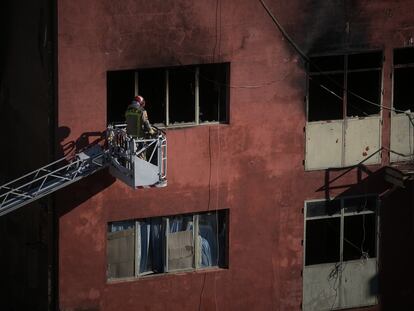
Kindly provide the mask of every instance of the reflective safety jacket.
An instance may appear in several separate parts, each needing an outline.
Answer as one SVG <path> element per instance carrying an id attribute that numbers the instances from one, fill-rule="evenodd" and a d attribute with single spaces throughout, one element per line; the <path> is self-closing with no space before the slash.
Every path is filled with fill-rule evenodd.
<path id="1" fill-rule="evenodd" d="M 140 105 L 132 104 L 128 106 L 128 107 L 125 113 L 125 117 L 127 126 L 126 128 L 127 134 L 135 138 L 144 138 L 146 131 L 150 131 L 151 127 L 149 123 L 147 114 L 146 110 L 139 106 Z"/>

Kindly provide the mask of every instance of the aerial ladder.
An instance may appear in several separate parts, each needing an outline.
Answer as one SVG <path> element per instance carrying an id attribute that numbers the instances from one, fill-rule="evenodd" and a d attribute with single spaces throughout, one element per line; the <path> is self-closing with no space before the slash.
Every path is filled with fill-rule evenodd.
<path id="1" fill-rule="evenodd" d="M 68 158 L 64 157 L 0 186 L 0 216 L 7 214 L 19 208 L 108 167 L 110 174 L 134 189 L 149 187 L 165 187 L 167 183 L 167 141 L 165 133 L 159 129 L 149 138 L 138 139 L 127 135 L 125 123 L 118 125 L 109 125 L 106 130 L 105 141 L 103 145 L 96 143 Z"/>

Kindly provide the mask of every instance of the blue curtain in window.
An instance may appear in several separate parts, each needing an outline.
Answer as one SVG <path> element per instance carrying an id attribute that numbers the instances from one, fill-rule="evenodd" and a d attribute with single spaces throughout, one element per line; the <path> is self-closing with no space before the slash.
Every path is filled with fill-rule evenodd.
<path id="1" fill-rule="evenodd" d="M 217 236 L 214 230 L 214 223 L 210 223 L 211 221 L 206 224 L 199 224 L 199 235 L 201 250 L 201 267 L 218 266 L 217 255 Z"/>
<path id="2" fill-rule="evenodd" d="M 156 218 L 150 220 L 140 221 L 139 225 L 140 235 L 140 249 L 141 253 L 139 267 L 139 273 L 151 272 L 155 273 L 159 273 L 163 272 L 163 252 L 164 236 L 162 233 L 162 218 Z"/>

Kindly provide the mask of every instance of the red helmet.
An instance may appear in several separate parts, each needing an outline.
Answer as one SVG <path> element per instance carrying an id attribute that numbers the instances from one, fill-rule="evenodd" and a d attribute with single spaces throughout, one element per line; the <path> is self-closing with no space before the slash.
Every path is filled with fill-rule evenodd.
<path id="1" fill-rule="evenodd" d="M 144 105 L 145 103 L 145 101 L 143 97 L 138 95 L 139 96 L 135 96 L 134 99 L 135 102 L 140 105 Z"/>

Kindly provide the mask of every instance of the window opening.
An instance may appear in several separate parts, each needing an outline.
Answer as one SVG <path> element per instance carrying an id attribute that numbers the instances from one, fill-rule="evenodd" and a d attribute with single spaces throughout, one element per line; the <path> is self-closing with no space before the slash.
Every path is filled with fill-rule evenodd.
<path id="1" fill-rule="evenodd" d="M 228 64 L 214 64 L 210 65 L 201 65 L 199 69 L 199 114 L 200 122 L 212 122 L 219 121 L 221 122 L 226 121 L 227 109 L 226 105 L 227 99 L 228 71 Z"/>
<path id="2" fill-rule="evenodd" d="M 393 83 L 394 81 L 393 98 L 393 106 L 396 110 L 414 112 L 414 89 L 412 86 L 412 82 L 414 79 L 414 48 L 408 48 L 398 49 L 394 50 L 394 76 Z"/>
<path id="3" fill-rule="evenodd" d="M 326 56 L 312 57 L 310 61 L 309 70 L 308 103 L 308 121 L 317 121 L 336 120 L 343 119 L 347 117 L 361 117 L 379 114 L 380 110 L 381 92 L 381 82 L 382 52 L 369 52 L 356 54 L 333 56 Z M 366 101 L 368 100 L 378 105 L 374 105 Z M 347 94 L 343 93 L 348 90 Z"/>
<path id="4" fill-rule="evenodd" d="M 134 95 L 138 94 L 144 97 L 146 101 L 146 109 L 151 123 L 160 126 L 196 125 L 211 122 L 228 122 L 229 84 L 229 75 L 230 67 L 229 63 L 221 63 L 217 64 L 209 64 L 186 66 L 107 72 L 107 123 L 118 122 L 124 122 L 124 114 Z"/>
<path id="5" fill-rule="evenodd" d="M 343 198 L 330 201 L 306 202 L 305 263 L 306 266 L 328 263 L 334 263 L 352 260 L 372 258 L 376 258 L 377 246 L 376 235 L 377 229 L 376 210 L 377 200 L 376 196 L 369 196 L 365 197 Z"/>
<path id="6" fill-rule="evenodd" d="M 358 116 L 360 117 L 379 114 L 380 108 L 381 107 L 373 105 L 366 101 L 366 99 L 379 105 L 380 98 L 381 72 L 378 70 L 372 70 L 368 71 L 350 72 L 347 77 L 348 78 L 347 85 L 349 91 L 347 101 L 347 117 Z"/>
<path id="7" fill-rule="evenodd" d="M 309 220 L 306 225 L 306 256 L 305 265 L 311 265 L 335 262 L 339 262 L 340 258 L 340 220 L 339 216 L 334 218 L 330 218 Z"/>
<path id="8" fill-rule="evenodd" d="M 343 99 L 343 90 L 341 86 L 343 83 L 343 72 L 338 74 L 316 75 L 312 75 L 309 81 L 309 94 L 308 121 L 316 121 L 335 120 L 342 119 L 343 115 L 343 109 L 342 105 Z"/>
<path id="9" fill-rule="evenodd" d="M 382 52 L 370 52 L 366 53 L 352 54 L 348 55 L 348 68 L 349 70 L 353 70 L 378 69 L 376 70 L 381 69 L 382 65 Z"/>
<path id="10" fill-rule="evenodd" d="M 125 111 L 134 96 L 134 92 L 135 76 L 134 71 L 129 70 L 127 71 L 112 71 L 107 73 L 107 123 L 121 123 L 125 122 Z"/>
<path id="11" fill-rule="evenodd" d="M 195 123 L 195 67 L 178 67 L 180 68 L 169 69 L 169 119 L 171 124 L 178 123 Z"/>
<path id="12" fill-rule="evenodd" d="M 376 227 L 375 214 L 367 214 L 346 216 L 344 219 L 344 232 L 343 259 L 344 261 L 372 258 L 376 257 L 376 240 L 375 229 Z"/>
<path id="13" fill-rule="evenodd" d="M 344 210 L 346 214 L 355 213 L 365 212 L 370 211 L 375 212 L 376 208 L 376 204 L 377 204 L 375 195 L 370 197 L 362 198 L 358 197 L 354 198 L 348 198 L 344 200 Z"/>
<path id="14" fill-rule="evenodd" d="M 108 270 L 107 268 L 108 278 L 121 278 L 134 276 L 135 272 L 135 257 L 134 253 L 135 237 L 135 223 L 132 221 L 127 221 L 123 222 L 116 222 L 109 224 L 108 228 L 107 247 Z"/>
<path id="15" fill-rule="evenodd" d="M 162 260 L 163 254 L 163 247 L 165 240 L 163 233 L 163 226 L 162 219 L 158 218 L 153 218 L 140 221 L 137 222 L 138 227 L 137 232 L 137 239 L 136 243 L 137 253 L 137 264 L 139 271 L 139 275 L 141 275 L 164 272 L 164 264 Z"/>
<path id="16" fill-rule="evenodd" d="M 395 49 L 394 52 L 394 58 L 393 56 L 394 61 L 394 65 L 403 65 L 414 64 L 414 48 L 412 47 L 408 47 L 406 48 Z"/>
<path id="17" fill-rule="evenodd" d="M 109 279 L 132 277 L 138 277 L 153 274 L 165 273 L 185 270 L 204 269 L 214 267 L 227 268 L 228 236 L 228 210 L 219 210 L 221 211 L 181 215 L 114 222 L 108 224 L 107 248 L 108 266 L 107 274 Z"/>
<path id="18" fill-rule="evenodd" d="M 188 215 L 186 216 L 176 216 L 168 218 L 169 222 L 168 235 L 167 239 L 168 243 L 167 247 L 168 255 L 168 271 L 180 270 L 194 268 L 194 235 L 193 231 L 194 227 L 193 215 Z"/>
<path id="19" fill-rule="evenodd" d="M 339 200 L 332 200 L 330 201 L 318 201 L 308 202 L 307 205 L 307 217 L 329 216 L 332 215 L 340 215 L 341 211 L 341 201 Z"/>
<path id="20" fill-rule="evenodd" d="M 150 121 L 154 124 L 165 124 L 165 90 L 166 92 L 165 85 L 166 84 L 165 77 L 165 71 L 162 69 L 149 69 L 147 70 L 141 70 L 137 73 L 138 75 L 138 94 L 144 97 L 146 104 L 146 108 Z"/>
<path id="21" fill-rule="evenodd" d="M 351 117 L 356 116 L 360 117 L 379 114 L 380 110 L 381 75 L 382 59 L 382 52 L 369 52 L 371 53 L 352 54 L 348 56 L 347 89 L 348 87 L 347 108 L 347 116 Z M 367 100 L 376 103 L 378 106 L 372 104 L 366 101 Z"/>
<path id="22" fill-rule="evenodd" d="M 225 219 L 216 213 L 206 213 L 198 215 L 198 242 L 200 246 L 199 251 L 200 252 L 198 266 L 204 268 L 218 266 L 225 266 L 225 255 L 226 233 Z"/>

